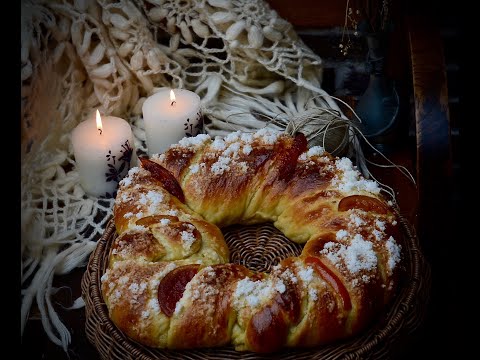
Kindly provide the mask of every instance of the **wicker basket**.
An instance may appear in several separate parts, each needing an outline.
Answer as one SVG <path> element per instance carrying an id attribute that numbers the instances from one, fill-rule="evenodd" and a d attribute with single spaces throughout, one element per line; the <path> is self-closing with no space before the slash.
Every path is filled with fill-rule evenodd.
<path id="1" fill-rule="evenodd" d="M 149 359 L 266 359 L 270 358 L 281 359 L 334 359 L 345 358 L 349 359 L 362 358 L 377 359 L 386 357 L 403 343 L 408 336 L 422 323 L 426 310 L 431 285 L 430 268 L 421 253 L 415 231 L 406 220 L 400 216 L 400 222 L 404 230 L 404 273 L 397 296 L 384 313 L 364 332 L 352 338 L 317 348 L 303 349 L 288 349 L 276 354 L 262 355 L 250 352 L 237 352 L 231 347 L 177 351 L 149 348 L 126 337 L 109 319 L 107 308 L 103 300 L 100 287 L 100 279 L 106 269 L 110 247 L 116 235 L 113 219 L 109 223 L 90 258 L 87 268 L 82 280 L 82 295 L 85 301 L 86 317 L 86 333 L 89 340 L 97 349 L 103 359 Z M 282 259 L 288 256 L 296 256 L 300 254 L 302 247 L 286 239 L 271 223 L 252 226 L 234 226 L 223 230 L 231 255 L 231 262 L 239 263 L 257 271 L 267 271 Z"/>

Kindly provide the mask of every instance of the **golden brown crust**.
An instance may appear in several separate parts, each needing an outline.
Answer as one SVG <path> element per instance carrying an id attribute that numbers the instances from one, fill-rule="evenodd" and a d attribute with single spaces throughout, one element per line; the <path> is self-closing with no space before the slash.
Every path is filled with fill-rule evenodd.
<path id="1" fill-rule="evenodd" d="M 252 274 L 243 266 L 232 264 L 210 266 L 202 269 L 192 280 L 188 285 L 182 299 L 177 305 L 176 313 L 172 318 L 171 328 L 168 339 L 168 348 L 187 348 L 220 346 L 228 344 L 231 340 L 231 329 L 235 321 L 235 315 L 232 309 L 231 297 L 237 281 Z"/>
<path id="2" fill-rule="evenodd" d="M 120 234 L 117 241 L 112 244 L 111 249 L 110 261 L 113 263 L 127 259 L 149 261 L 153 262 L 157 261 L 166 255 L 166 249 L 155 237 L 150 231 L 133 229 Z"/>
<path id="3" fill-rule="evenodd" d="M 109 266 L 102 282 L 102 290 L 111 317 L 115 324 L 130 337 L 149 346 L 175 349 L 220 346 L 232 343 L 239 351 L 272 352 L 284 347 L 314 346 L 350 336 L 364 329 L 380 312 L 393 295 L 398 278 L 401 245 L 396 216 L 375 182 L 364 179 L 346 158 L 335 158 L 318 147 L 304 150 L 306 140 L 300 135 L 293 137 L 266 130 L 261 130 L 254 134 L 236 133 L 212 140 L 206 135 L 184 139 L 165 153 L 149 159 L 169 173 L 182 189 L 182 202 L 147 170 L 140 168 L 131 169 L 127 178 L 122 180 L 114 206 L 114 217 L 118 236 L 112 245 Z M 229 253 L 219 227 L 236 223 L 251 224 L 269 220 L 292 241 L 305 244 L 301 256 L 284 260 L 268 274 L 255 273 L 240 265 L 228 264 Z"/>
<path id="4" fill-rule="evenodd" d="M 165 262 L 145 263 L 132 260 L 118 262 L 109 268 L 102 278 L 102 292 L 112 320 L 122 331 L 135 340 L 150 346 L 159 347 L 164 347 L 166 343 L 164 334 L 168 329 L 170 319 L 159 311 L 156 295 L 158 284 L 165 274 L 172 270 L 176 266 Z"/>

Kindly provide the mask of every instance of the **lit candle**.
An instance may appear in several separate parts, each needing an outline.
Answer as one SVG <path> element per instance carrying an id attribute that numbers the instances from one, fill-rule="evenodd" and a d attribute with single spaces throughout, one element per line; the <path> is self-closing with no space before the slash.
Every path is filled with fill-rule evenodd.
<path id="1" fill-rule="evenodd" d="M 111 116 L 104 116 L 103 119 L 97 109 L 96 114 L 96 122 L 92 119 L 88 119 L 80 123 L 72 132 L 72 142 L 76 165 L 78 171 L 80 176 L 80 182 L 85 191 L 89 194 L 95 196 L 114 197 L 120 180 L 125 176 L 129 169 L 131 164 L 134 145 L 132 131 L 130 125 L 123 119 Z"/>
<path id="2" fill-rule="evenodd" d="M 195 136 L 203 131 L 203 126 L 202 117 L 200 107 L 200 98 L 196 93 L 182 89 L 175 89 L 175 91 L 168 88 L 161 88 L 160 90 L 145 100 L 142 108 L 145 127 L 147 149 L 150 156 L 157 153 L 161 153 L 167 150 L 171 144 L 176 143 L 184 137 Z"/>

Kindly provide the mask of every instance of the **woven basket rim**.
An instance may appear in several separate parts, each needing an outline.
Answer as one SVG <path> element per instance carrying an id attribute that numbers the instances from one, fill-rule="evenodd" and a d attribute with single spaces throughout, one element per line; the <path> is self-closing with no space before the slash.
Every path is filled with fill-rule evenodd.
<path id="1" fill-rule="evenodd" d="M 82 279 L 82 296 L 85 302 L 86 319 L 85 328 L 87 338 L 96 347 L 102 359 L 140 359 L 145 360 L 168 359 L 249 359 L 310 359 L 367 358 L 377 359 L 384 358 L 401 339 L 415 331 L 421 324 L 425 316 L 431 287 L 431 269 L 421 251 L 415 229 L 397 210 L 398 219 L 403 230 L 404 240 L 404 269 L 400 288 L 396 296 L 383 315 L 361 334 L 351 338 L 323 346 L 305 349 L 299 348 L 283 349 L 281 353 L 263 354 L 235 351 L 232 347 L 210 348 L 177 351 L 165 349 L 156 349 L 137 343 L 122 333 L 111 321 L 101 293 L 101 277 L 106 269 L 110 246 L 116 235 L 114 221 L 110 219 L 105 230 L 89 260 L 87 267 Z"/>

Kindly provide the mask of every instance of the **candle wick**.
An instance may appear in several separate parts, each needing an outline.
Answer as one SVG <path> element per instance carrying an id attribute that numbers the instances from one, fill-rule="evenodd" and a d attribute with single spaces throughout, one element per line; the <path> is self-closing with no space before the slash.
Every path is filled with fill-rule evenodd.
<path id="1" fill-rule="evenodd" d="M 98 130 L 100 134 L 101 136 L 102 134 L 102 129 L 98 128 Z"/>
<path id="2" fill-rule="evenodd" d="M 171 105 L 172 106 L 177 102 L 174 100 L 172 100 Z"/>

